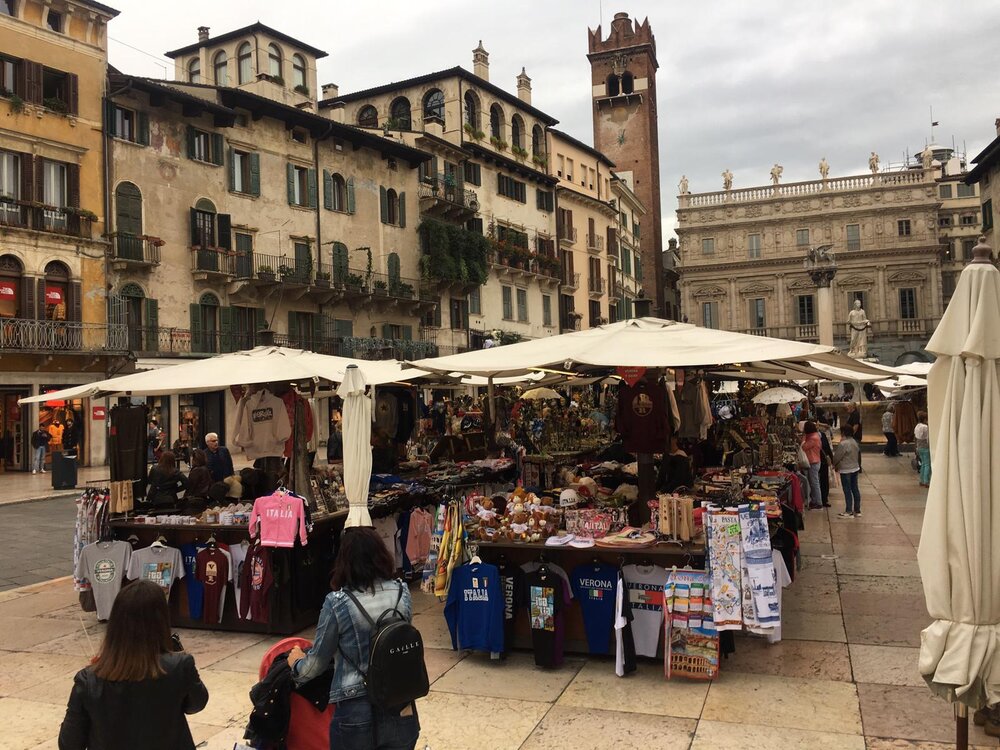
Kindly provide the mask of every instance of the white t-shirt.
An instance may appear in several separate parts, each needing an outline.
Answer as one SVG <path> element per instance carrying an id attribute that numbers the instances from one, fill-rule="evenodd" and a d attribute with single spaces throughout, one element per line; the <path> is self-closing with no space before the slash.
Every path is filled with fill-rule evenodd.
<path id="1" fill-rule="evenodd" d="M 668 576 L 667 569 L 657 565 L 643 566 L 631 564 L 624 566 L 623 571 L 633 618 L 632 627 L 636 651 L 638 656 L 656 657 L 663 625 L 664 588 Z"/>
<path id="2" fill-rule="evenodd" d="M 98 620 L 107 620 L 128 568 L 132 550 L 130 545 L 125 541 L 96 542 L 83 548 L 80 553 L 76 573 L 78 579 L 88 579 L 94 594 Z"/>

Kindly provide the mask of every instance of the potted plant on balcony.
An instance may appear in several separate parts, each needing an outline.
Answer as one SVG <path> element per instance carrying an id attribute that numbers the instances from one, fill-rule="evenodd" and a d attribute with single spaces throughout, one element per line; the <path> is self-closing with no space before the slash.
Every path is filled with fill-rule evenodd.
<path id="1" fill-rule="evenodd" d="M 493 147 L 500 151 L 505 151 L 508 147 L 508 143 L 504 140 L 496 136 L 490 136 L 490 142 Z"/>
<path id="2" fill-rule="evenodd" d="M 395 282 L 390 290 L 391 296 L 402 299 L 412 299 L 414 296 L 414 288 L 411 284 L 404 282 Z"/>
<path id="3" fill-rule="evenodd" d="M 345 279 L 345 284 L 348 289 L 355 292 L 359 292 L 362 288 L 364 284 L 364 279 L 360 274 L 352 273 L 348 273 Z"/>
<path id="4" fill-rule="evenodd" d="M 43 99 L 43 106 L 50 110 L 51 110 L 60 114 L 67 114 L 69 109 L 67 103 L 58 97 L 50 97 Z"/>
<path id="5" fill-rule="evenodd" d="M 263 281 L 272 282 L 275 280 L 275 273 L 273 268 L 268 265 L 262 265 L 257 270 L 257 278 Z"/>
<path id="6" fill-rule="evenodd" d="M 524 161 L 529 155 L 527 150 L 522 148 L 518 146 L 513 146 L 511 149 L 512 152 L 519 160 Z"/>
<path id="7" fill-rule="evenodd" d="M 10 109 L 13 114 L 19 114 L 23 112 L 25 108 L 25 103 L 24 99 L 15 93 L 10 92 L 6 92 L 6 96 L 8 96 Z"/>
<path id="8" fill-rule="evenodd" d="M 331 273 L 324 271 L 317 271 L 315 275 L 314 286 L 328 288 L 330 284 Z"/>
<path id="9" fill-rule="evenodd" d="M 538 167 L 543 170 L 547 168 L 547 160 L 544 156 L 538 155 L 532 155 L 532 162 Z"/>
<path id="10" fill-rule="evenodd" d="M 301 94 L 308 96 L 310 94 L 310 90 L 308 86 L 302 84 L 295 86 L 294 91 Z"/>
<path id="11" fill-rule="evenodd" d="M 385 296 L 387 293 L 387 284 L 385 280 L 380 279 L 376 279 L 373 284 L 373 289 L 375 294 L 379 296 Z"/>

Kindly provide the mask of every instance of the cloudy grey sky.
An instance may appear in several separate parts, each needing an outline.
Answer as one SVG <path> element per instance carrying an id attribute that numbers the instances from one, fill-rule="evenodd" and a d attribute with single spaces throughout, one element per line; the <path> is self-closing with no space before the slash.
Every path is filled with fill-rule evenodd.
<path id="1" fill-rule="evenodd" d="M 168 5 L 142 0 L 106 0 L 123 12 L 110 26 L 110 59 L 122 71 L 170 78 L 174 68 L 161 52 L 196 41 L 196 26 L 208 25 L 214 35 L 259 20 L 330 53 L 319 64 L 319 81 L 337 83 L 344 93 L 456 65 L 471 69 L 471 52 L 480 38 L 490 53 L 490 80 L 515 93 L 515 76 L 524 65 L 533 80 L 533 103 L 561 121 L 560 128 L 589 143 L 592 139 L 586 30 L 624 10 L 637 19 L 648 16 L 657 39 L 664 241 L 672 235 L 678 178 L 686 173 L 693 193 L 721 189 L 721 171 L 731 168 L 736 188 L 767 183 L 771 164 L 781 162 L 786 182 L 816 179 L 819 158 L 826 156 L 834 176 L 865 172 L 869 152 L 876 149 L 885 165 L 922 149 L 930 135 L 930 106 L 936 121 L 935 141 L 975 154 L 995 136 L 993 121 L 1000 113 L 992 36 L 1000 24 L 1000 4 L 993 0 L 963 0 L 959 3 L 901 0 L 514 0 L 501 3 L 476 3 L 465 0 L 377 0 L 355 4 L 337 0 L 240 0 L 173 0 Z"/>

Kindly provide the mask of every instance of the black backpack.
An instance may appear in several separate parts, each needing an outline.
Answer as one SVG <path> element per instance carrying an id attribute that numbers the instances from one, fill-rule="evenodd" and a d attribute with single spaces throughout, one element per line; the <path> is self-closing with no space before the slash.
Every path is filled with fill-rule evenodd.
<path id="1" fill-rule="evenodd" d="M 341 650 L 341 655 L 363 676 L 369 700 L 372 704 L 387 711 L 396 712 L 419 698 L 426 696 L 429 691 L 429 682 L 424 661 L 424 651 L 422 638 L 419 631 L 397 610 L 402 597 L 404 583 L 400 582 L 400 588 L 396 603 L 391 610 L 386 610 L 375 622 L 354 595 L 345 588 L 341 589 L 351 600 L 371 626 L 368 670 L 363 670 Z"/>

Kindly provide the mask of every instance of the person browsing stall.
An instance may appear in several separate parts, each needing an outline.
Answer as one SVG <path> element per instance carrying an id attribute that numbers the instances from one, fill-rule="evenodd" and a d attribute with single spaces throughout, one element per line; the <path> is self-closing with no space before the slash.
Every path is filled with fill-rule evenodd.
<path id="1" fill-rule="evenodd" d="M 163 451 L 156 465 L 150 469 L 148 477 L 147 502 L 153 505 L 163 507 L 173 507 L 177 505 L 180 495 L 188 487 L 188 481 L 178 469 L 174 455 L 171 451 Z"/>
<path id="2" fill-rule="evenodd" d="M 232 458 L 228 448 L 220 444 L 219 435 L 213 431 L 205 435 L 207 466 L 213 481 L 224 481 L 226 477 L 233 476 L 235 472 Z"/>
<path id="3" fill-rule="evenodd" d="M 822 493 L 820 483 L 820 475 L 822 444 L 821 438 L 815 423 L 811 421 L 805 421 L 803 428 L 803 434 L 800 445 L 807 458 L 809 466 L 808 475 L 810 490 L 810 509 L 817 509 L 822 508 Z"/>

